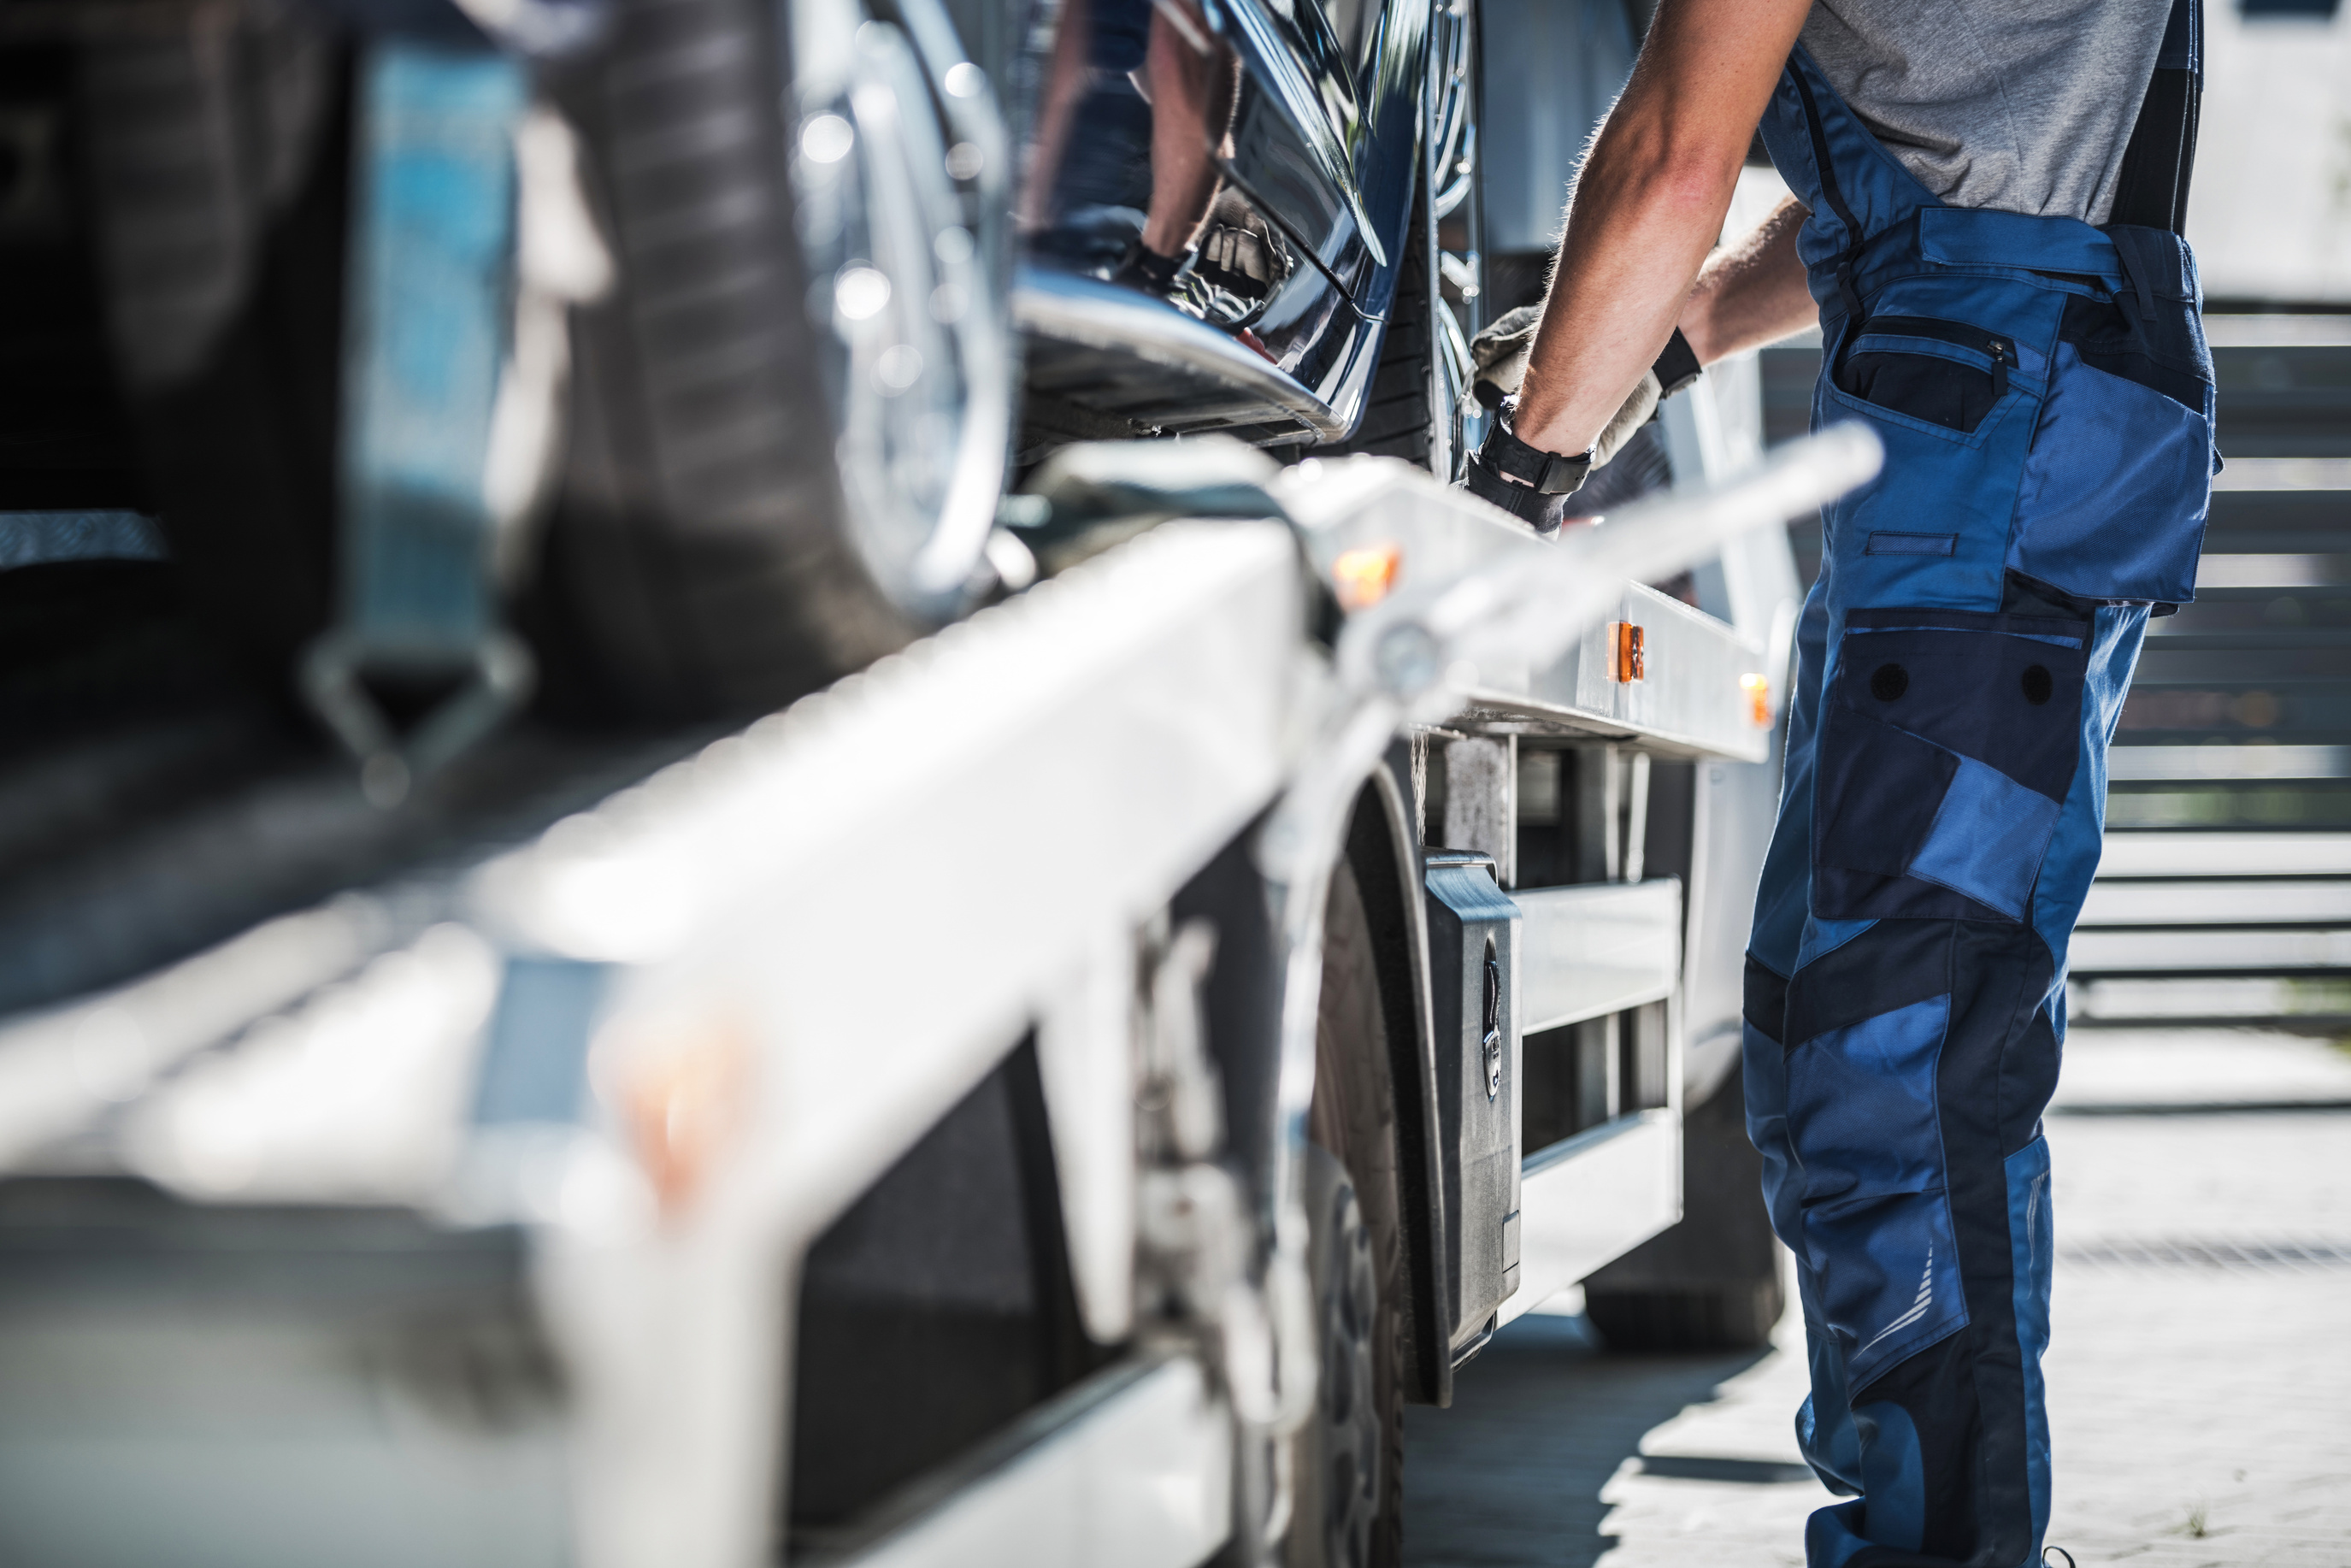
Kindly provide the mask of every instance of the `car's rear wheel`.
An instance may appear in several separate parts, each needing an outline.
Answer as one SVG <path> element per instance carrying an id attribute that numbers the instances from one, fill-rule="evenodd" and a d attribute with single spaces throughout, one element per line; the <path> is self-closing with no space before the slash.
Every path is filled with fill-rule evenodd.
<path id="1" fill-rule="evenodd" d="M 532 93 L 562 114 L 579 141 L 578 176 L 599 234 L 558 244 L 610 251 L 612 287 L 570 311 L 562 442 L 536 562 L 499 543 L 501 580 L 437 587 L 434 593 L 505 592 L 538 653 L 544 690 L 582 716 L 737 714 L 778 705 L 862 664 L 962 610 L 977 588 L 1008 443 L 1010 386 L 1001 251 L 1008 156 L 983 73 L 967 63 L 938 0 L 891 0 L 886 18 L 861 0 L 614 0 L 605 37 L 579 55 L 533 68 Z M 115 368 L 141 439 L 144 482 L 204 623 L 280 679 L 334 612 L 350 421 L 340 409 L 351 303 L 341 297 L 354 214 L 350 55 L 399 40 L 324 32 L 301 10 L 237 9 L 240 47 L 207 45 L 204 6 L 161 9 L 154 36 L 68 32 L 89 90 L 92 204 L 109 244 Z M 182 233 L 204 236 L 224 260 L 188 288 L 186 265 L 149 265 Z"/>
<path id="2" fill-rule="evenodd" d="M 1363 454 L 1400 458 L 1448 478 L 1454 476 L 1460 433 L 1459 390 L 1468 383 L 1454 363 L 1447 329 L 1448 309 L 1432 282 L 1431 249 L 1425 209 L 1416 204 L 1397 287 L 1364 413 L 1353 435 L 1332 450 L 1340 455 Z"/>
<path id="3" fill-rule="evenodd" d="M 1006 452 L 1009 394 L 991 214 L 1003 147 L 986 129 L 983 83 L 956 61 L 944 22 L 879 23 L 852 0 L 795 6 L 789 37 L 778 37 L 781 8 L 763 0 L 643 0 L 622 7 L 610 46 L 564 86 L 563 103 L 583 130 L 620 267 L 612 296 L 575 316 L 576 379 L 571 452 L 549 536 L 550 595 L 610 685 L 651 711 L 717 711 L 774 706 L 861 665 L 960 608 L 987 539 Z M 792 60 L 791 80 L 768 62 Z"/>

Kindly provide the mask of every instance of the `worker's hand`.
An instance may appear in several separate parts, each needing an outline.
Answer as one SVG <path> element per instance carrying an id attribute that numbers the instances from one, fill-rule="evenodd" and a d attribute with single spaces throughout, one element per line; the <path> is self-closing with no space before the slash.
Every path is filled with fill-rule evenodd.
<path id="1" fill-rule="evenodd" d="M 1489 410 L 1496 409 L 1518 392 L 1525 375 L 1530 350 L 1541 318 L 1541 306 L 1529 305 L 1517 308 L 1491 322 L 1473 338 L 1470 346 L 1474 367 L 1473 390 L 1480 403 Z"/>
<path id="2" fill-rule="evenodd" d="M 1481 404 L 1494 410 L 1519 392 L 1541 315 L 1541 307 L 1522 306 L 1504 315 L 1478 334 L 1471 344 L 1474 371 L 1473 390 Z M 1594 441 L 1590 452 L 1593 469 L 1604 465 L 1654 413 L 1664 393 L 1655 368 L 1645 373 Z"/>
<path id="3" fill-rule="evenodd" d="M 1662 388 L 1656 371 L 1646 372 L 1594 441 L 1592 449 L 1592 463 L 1595 470 L 1608 463 L 1633 435 L 1654 416 L 1662 398 Z"/>

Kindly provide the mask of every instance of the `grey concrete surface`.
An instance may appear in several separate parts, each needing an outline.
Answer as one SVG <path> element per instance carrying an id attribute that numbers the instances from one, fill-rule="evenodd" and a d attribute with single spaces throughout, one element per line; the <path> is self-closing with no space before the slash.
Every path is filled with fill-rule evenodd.
<path id="1" fill-rule="evenodd" d="M 2351 1059 L 2325 1043 L 2237 1030 L 2074 1036 L 2063 1110 L 2050 1118 L 2059 1244 L 2053 1349 L 2046 1364 L 2056 1468 L 2052 1540 L 2085 1567 L 2125 1562 L 2144 1568 L 2345 1568 L 2351 1563 L 2351 1113 L 2340 1107 Z M 1803 1517 L 1831 1499 L 1800 1462 L 1790 1421 L 1804 1389 L 1801 1325 L 1790 1315 L 1770 1352 L 1693 1356 L 1614 1357 L 1596 1344 L 1581 1317 L 1530 1314 L 1462 1372 L 1452 1409 L 1412 1409 L 1407 1426 L 1405 1561 L 1415 1568 L 1773 1568 L 1800 1563 Z M 2314 1101 L 2312 1110 L 2198 1109 L 2196 1083 L 2220 1106 Z"/>

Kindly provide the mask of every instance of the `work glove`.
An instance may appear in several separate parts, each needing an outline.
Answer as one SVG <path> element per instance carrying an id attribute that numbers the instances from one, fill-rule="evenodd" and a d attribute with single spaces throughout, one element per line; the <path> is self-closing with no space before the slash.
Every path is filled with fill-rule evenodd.
<path id="1" fill-rule="evenodd" d="M 1472 389 L 1479 402 L 1489 410 L 1499 409 L 1507 399 L 1516 395 L 1522 382 L 1541 312 L 1540 304 L 1517 307 L 1489 324 L 1472 339 L 1470 346 L 1474 367 Z"/>
<path id="2" fill-rule="evenodd" d="M 1591 452 L 1573 456 L 1541 450 L 1518 438 L 1512 428 L 1515 402 L 1502 405 L 1479 448 L 1467 457 L 1464 484 L 1468 492 L 1520 519 L 1541 537 L 1552 538 L 1561 525 L 1568 497 L 1582 486 L 1594 465 Z"/>
<path id="3" fill-rule="evenodd" d="M 1483 447 L 1468 461 L 1466 485 L 1471 492 L 1523 519 L 1541 535 L 1553 534 L 1564 514 L 1567 497 L 1592 471 L 1605 465 L 1654 414 L 1660 402 L 1694 382 L 1701 367 L 1678 328 L 1586 453 L 1576 458 L 1542 452 L 1518 439 L 1510 428 L 1511 408 L 1525 374 L 1541 314 L 1541 306 L 1522 306 L 1498 319 L 1472 340 L 1473 392 L 1483 405 L 1500 413 Z M 1571 477 L 1575 481 L 1563 491 L 1555 487 Z"/>

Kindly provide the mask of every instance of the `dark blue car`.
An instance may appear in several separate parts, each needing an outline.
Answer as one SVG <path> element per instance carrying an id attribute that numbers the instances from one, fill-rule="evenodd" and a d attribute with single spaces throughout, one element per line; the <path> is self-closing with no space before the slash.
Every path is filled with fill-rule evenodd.
<path id="1" fill-rule="evenodd" d="M 1468 312 L 1475 309 L 1473 24 L 1464 0 L 1071 0 L 1030 27 L 1005 77 L 1025 146 L 1016 212 L 1021 257 L 1013 298 L 1027 362 L 1019 446 L 1025 455 L 1069 440 L 1219 430 L 1267 445 L 1333 444 L 1409 457 L 1449 473 L 1459 450 L 1458 394 L 1466 382 Z"/>

